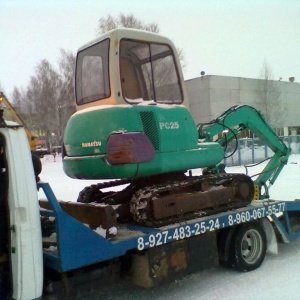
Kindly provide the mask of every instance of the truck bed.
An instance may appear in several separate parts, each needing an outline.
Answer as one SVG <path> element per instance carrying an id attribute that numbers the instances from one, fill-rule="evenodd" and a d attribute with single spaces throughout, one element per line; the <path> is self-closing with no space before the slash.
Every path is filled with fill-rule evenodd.
<path id="1" fill-rule="evenodd" d="M 37 187 L 42 188 L 53 210 L 41 210 L 41 215 L 51 216 L 55 218 L 56 233 L 50 237 L 44 238 L 44 262 L 47 267 L 62 272 L 66 272 L 86 266 L 105 261 L 125 255 L 128 251 L 133 250 L 142 251 L 146 249 L 160 246 L 165 244 L 203 234 L 239 224 L 267 217 L 272 220 L 286 240 L 291 240 L 299 236 L 299 231 L 294 231 L 289 221 L 289 212 L 296 211 L 300 211 L 300 202 L 296 201 L 282 201 L 272 200 L 254 201 L 246 207 L 216 214 L 211 216 L 204 216 L 190 220 L 165 226 L 158 228 L 145 227 L 134 224 L 117 224 L 116 228 L 117 234 L 108 238 L 104 237 L 98 233 L 99 229 L 93 230 L 86 225 L 80 222 L 62 210 L 49 184 L 45 183 L 39 183 Z M 276 217 L 280 214 L 284 214 L 285 221 L 283 222 Z"/>

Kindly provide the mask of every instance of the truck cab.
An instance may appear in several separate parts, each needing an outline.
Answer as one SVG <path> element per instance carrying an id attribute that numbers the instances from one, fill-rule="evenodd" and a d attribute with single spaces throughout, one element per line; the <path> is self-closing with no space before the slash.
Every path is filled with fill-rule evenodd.
<path id="1" fill-rule="evenodd" d="M 42 296 L 43 278 L 42 240 L 40 220 L 35 178 L 29 144 L 23 127 L 13 122 L 5 121 L 2 119 L 0 127 L 0 238 L 0 299 L 38 299 Z"/>

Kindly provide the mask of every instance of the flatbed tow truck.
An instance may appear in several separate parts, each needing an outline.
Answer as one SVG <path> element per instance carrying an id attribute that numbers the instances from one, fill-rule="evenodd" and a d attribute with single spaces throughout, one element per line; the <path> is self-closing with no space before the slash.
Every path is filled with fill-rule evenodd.
<path id="1" fill-rule="evenodd" d="M 121 179 L 87 188 L 79 196 L 79 202 L 65 202 L 57 200 L 49 183 L 40 182 L 39 176 L 41 169 L 32 159 L 24 128 L 18 124 L 0 119 L 1 206 L 0 257 L 0 299 L 41 299 L 50 295 L 54 299 L 74 299 L 87 298 L 92 285 L 96 290 L 100 282 L 114 276 L 125 275 L 137 285 L 148 288 L 221 263 L 240 271 L 250 271 L 260 267 L 265 257 L 266 251 L 277 252 L 277 242 L 289 242 L 300 236 L 300 202 L 271 200 L 266 182 L 273 184 L 288 159 L 290 152 L 256 110 L 248 106 L 232 107 L 212 123 L 199 125 L 198 130 L 186 111 L 177 99 L 178 95 L 184 96 L 184 88 L 180 86 L 175 97 L 168 101 L 177 103 L 174 109 L 166 103 L 141 103 L 140 95 L 131 94 L 127 99 L 130 105 L 118 104 L 126 86 L 126 79 L 119 80 L 116 69 L 120 67 L 117 59 L 120 52 L 125 60 L 121 72 L 123 77 L 130 58 L 142 55 L 142 62 L 136 63 L 139 68 L 145 63 L 167 58 L 166 63 L 178 62 L 171 41 L 156 35 L 139 31 L 115 30 L 82 48 L 79 53 L 79 64 L 85 61 L 84 54 L 86 49 L 88 54 L 85 66 L 91 66 L 89 58 L 100 50 L 103 63 L 108 52 L 99 46 L 103 41 L 113 57 L 110 61 L 110 86 L 116 90 L 116 99 L 106 98 L 114 96 L 114 92 L 104 93 L 104 105 L 99 110 L 93 107 L 98 102 L 89 96 L 81 98 L 93 101 L 82 104 L 86 107 L 75 115 L 66 131 L 63 150 L 64 170 L 70 177 L 103 179 L 104 174 Z M 259 136 L 264 136 L 274 155 L 254 182 L 246 176 L 224 175 L 224 166 L 218 163 L 226 145 L 241 129 L 250 128 Z M 78 124 L 77 118 L 88 118 L 81 126 L 89 125 L 94 113 L 97 121 L 103 120 L 96 115 L 104 113 L 114 115 L 112 124 L 104 128 L 105 139 L 100 135 L 99 140 L 95 139 L 90 130 L 86 132 L 87 138 L 78 142 L 73 135 Z M 146 59 L 140 44 L 135 41 L 163 44 L 162 51 L 155 50 L 151 59 Z M 203 167 L 203 177 L 193 176 L 192 171 L 183 176 L 177 172 Z M 86 92 L 88 88 L 78 81 L 84 73 L 78 64 L 77 87 Z M 144 126 L 136 130 L 135 111 L 140 114 Z M 102 191 L 107 187 L 111 188 L 122 184 L 126 185 L 121 192 Z M 158 136 L 153 136 L 151 130 L 158 113 Z M 130 115 L 128 124 L 121 121 L 121 115 L 125 112 Z M 158 67 L 150 72 L 148 64 L 146 75 L 154 75 L 155 71 L 167 69 Z M 181 73 L 178 68 L 176 84 L 183 82 Z M 37 189 L 44 192 L 46 199 L 38 199 Z M 152 97 L 167 90 L 165 86 L 161 86 Z M 182 142 L 189 150 L 175 143 L 187 137 L 188 141 Z M 177 150 L 172 154 L 167 153 L 174 144 Z M 195 164 L 194 168 L 185 168 L 183 161 L 188 165 Z M 109 150 L 106 154 L 101 154 L 105 145 Z M 109 143 L 106 130 L 113 136 Z M 130 75 L 144 73 L 131 70 Z M 137 50 L 136 55 L 130 54 L 131 49 Z M 172 164 L 167 163 L 171 154 Z M 131 82 L 131 89 L 137 87 Z M 109 270 L 105 274 L 99 270 Z M 168 55 L 174 55 L 173 61 Z"/>
<path id="2" fill-rule="evenodd" d="M 52 292 L 59 299 L 63 293 L 65 299 L 74 297 L 74 293 L 82 292 L 82 286 L 72 286 L 72 275 L 92 272 L 88 278 L 89 286 L 103 280 L 102 273 L 95 275 L 95 271 L 107 264 L 119 266 L 110 268 L 119 272 L 122 259 L 131 262 L 131 276 L 136 284 L 146 287 L 151 287 L 167 280 L 177 278 L 192 272 L 214 265 L 219 261 L 228 262 L 238 270 L 249 270 L 257 268 L 264 260 L 266 248 L 276 252 L 277 240 L 289 243 L 300 236 L 299 221 L 300 202 L 296 201 L 255 200 L 246 207 L 230 210 L 212 215 L 195 218 L 155 228 L 147 227 L 136 224 L 118 224 L 117 235 L 109 238 L 104 237 L 63 210 L 64 203 L 58 201 L 48 183 L 38 182 L 37 187 L 43 190 L 52 209 L 47 210 L 39 207 L 34 170 L 32 166 L 30 150 L 24 128 L 11 122 L 1 123 L 0 134 L 1 145 L 5 145 L 2 154 L 2 161 L 5 167 L 2 175 L 8 176 L 7 188 L 8 192 L 2 201 L 8 205 L 9 215 L 9 235 L 6 259 L 2 260 L 2 276 L 11 278 L 10 293 L 11 299 L 40 299 L 50 285 L 56 286 Z M 40 226 L 40 216 L 55 217 L 55 235 L 43 238 Z M 238 264 L 233 257 L 233 253 L 241 257 Z M 94 204 L 73 204 L 95 208 Z M 7 272 L 3 271 L 7 267 Z"/>

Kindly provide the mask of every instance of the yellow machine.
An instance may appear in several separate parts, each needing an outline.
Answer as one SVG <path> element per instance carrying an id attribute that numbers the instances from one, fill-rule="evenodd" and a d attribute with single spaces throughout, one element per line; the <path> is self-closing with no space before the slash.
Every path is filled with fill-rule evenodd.
<path id="1" fill-rule="evenodd" d="M 11 120 L 23 126 L 25 129 L 29 143 L 31 151 L 31 152 L 35 152 L 37 149 L 38 144 L 38 140 L 37 136 L 33 135 L 35 134 L 29 130 L 24 122 L 20 117 L 7 99 L 3 92 L 0 92 L 0 106 L 4 107 L 4 114 L 7 114 L 7 119 Z"/>

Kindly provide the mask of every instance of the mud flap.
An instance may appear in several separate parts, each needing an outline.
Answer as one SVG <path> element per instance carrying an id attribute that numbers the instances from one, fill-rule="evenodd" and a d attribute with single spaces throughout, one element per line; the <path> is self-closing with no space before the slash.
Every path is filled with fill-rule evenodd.
<path id="1" fill-rule="evenodd" d="M 266 235 L 267 241 L 267 253 L 274 254 L 278 254 L 278 246 L 276 237 L 274 229 L 270 222 L 268 218 L 263 218 L 261 221 L 262 224 Z"/>

